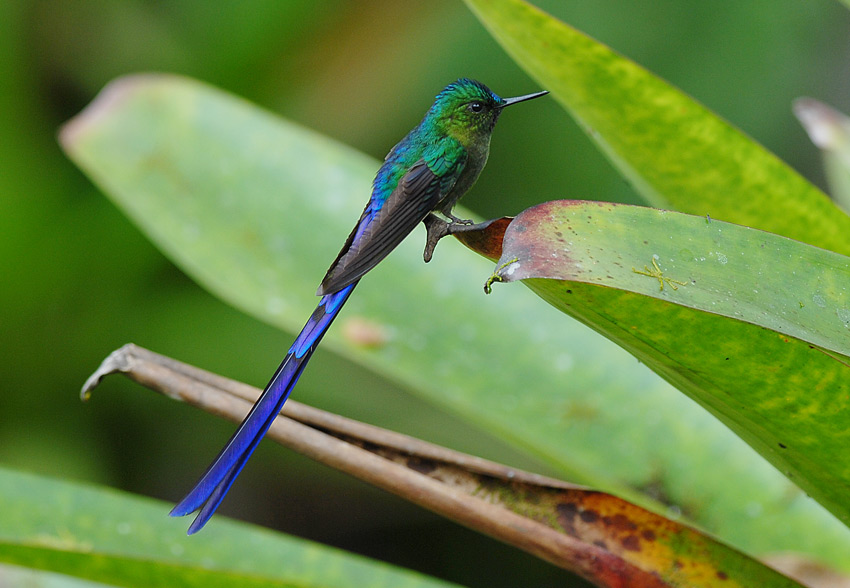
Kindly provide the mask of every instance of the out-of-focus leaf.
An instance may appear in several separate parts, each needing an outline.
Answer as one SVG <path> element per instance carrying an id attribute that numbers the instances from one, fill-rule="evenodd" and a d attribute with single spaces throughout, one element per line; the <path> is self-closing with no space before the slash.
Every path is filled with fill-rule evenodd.
<path id="1" fill-rule="evenodd" d="M 801 98 L 794 102 L 794 112 L 807 131 L 813 143 L 821 149 L 827 178 L 830 185 L 832 197 L 845 211 L 850 212 L 850 119 L 842 113 L 819 101 L 809 98 Z"/>
<path id="2" fill-rule="evenodd" d="M 303 540 L 295 539 L 239 523 L 222 520 L 213 521 L 202 536 L 186 537 L 182 521 L 163 516 L 169 507 L 161 502 L 129 496 L 119 492 L 50 479 L 0 468 L 0 502 L 4 510 L 0 522 L 0 562 L 52 571 L 118 586 L 139 587 L 161 586 L 212 587 L 220 586 L 333 587 L 365 586 L 446 587 L 450 584 Z"/>
<path id="3" fill-rule="evenodd" d="M 526 280 L 529 287 L 550 303 L 608 336 L 719 417 L 771 462 L 846 523 L 850 521 L 850 433 L 847 417 L 850 412 L 850 258 L 773 234 L 710 219 L 641 207 L 594 202 L 558 201 L 538 205 L 521 213 L 506 229 L 496 277 L 501 281 Z"/>
<path id="4" fill-rule="evenodd" d="M 577 323 L 556 323 L 558 314 L 518 289 L 504 289 L 498 297 L 484 298 L 480 286 L 490 269 L 450 240 L 442 243 L 430 265 L 421 264 L 423 233 L 414 234 L 363 280 L 324 344 L 551 463 L 566 477 L 640 501 L 634 487 L 677 507 L 694 521 L 749 553 L 784 550 L 806 551 L 846 565 L 850 532 L 785 480 L 731 432 L 620 349 Z M 164 251 L 200 283 L 239 308 L 290 331 L 297 331 L 316 304 L 315 288 L 363 208 L 378 162 L 198 83 L 170 76 L 135 76 L 113 83 L 86 111 L 63 130 L 62 141 L 67 152 Z M 383 344 L 365 346 L 345 335 L 347 322 L 355 319 L 381 329 Z M 729 478 L 737 480 L 737 488 L 730 493 Z"/>
<path id="5" fill-rule="evenodd" d="M 850 254 L 850 218 L 837 209 L 824 194 L 768 151 L 685 94 L 614 51 L 521 0 L 466 0 L 470 7 L 507 51 L 569 110 L 620 171 L 652 205 L 716 218 L 773 232 L 845 254 Z"/>
<path id="6" fill-rule="evenodd" d="M 108 585 L 97 582 L 85 580 L 61 574 L 9 565 L 0 564 L 0 586 L 11 588 L 104 588 Z"/>

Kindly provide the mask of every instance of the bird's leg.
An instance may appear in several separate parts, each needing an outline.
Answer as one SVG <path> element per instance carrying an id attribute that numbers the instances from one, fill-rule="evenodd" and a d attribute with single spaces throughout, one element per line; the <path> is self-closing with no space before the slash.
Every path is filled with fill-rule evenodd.
<path id="1" fill-rule="evenodd" d="M 470 220 L 457 219 L 451 222 L 446 222 L 434 213 L 430 213 L 423 221 L 427 231 L 426 245 L 425 248 L 423 258 L 426 263 L 431 260 L 438 241 L 448 235 L 467 232 L 483 231 L 495 221 L 487 221 L 476 224 Z"/>
<path id="2" fill-rule="evenodd" d="M 469 227 L 475 223 L 469 219 L 462 219 L 452 214 L 450 206 L 440 211 L 444 216 L 450 219 L 450 222 L 446 222 L 433 213 L 431 213 L 422 221 L 427 230 L 427 238 L 423 258 L 426 263 L 430 261 L 437 243 L 440 239 L 461 229 L 461 227 Z"/>
<path id="3" fill-rule="evenodd" d="M 434 214 L 430 212 L 423 221 L 427 231 L 427 235 L 426 244 L 423 256 L 424 261 L 427 263 L 431 260 L 435 248 L 439 240 L 449 234 L 449 230 L 451 223 L 446 222 Z"/>

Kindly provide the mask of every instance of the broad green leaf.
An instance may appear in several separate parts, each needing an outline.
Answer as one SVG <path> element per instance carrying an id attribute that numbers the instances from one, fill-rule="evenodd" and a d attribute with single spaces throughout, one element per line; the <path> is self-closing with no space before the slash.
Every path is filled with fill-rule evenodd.
<path id="1" fill-rule="evenodd" d="M 832 197 L 846 212 L 850 213 L 850 119 L 838 111 L 823 103 L 810 98 L 802 98 L 795 101 L 794 112 L 807 131 L 812 141 L 822 152 L 824 166 Z"/>
<path id="2" fill-rule="evenodd" d="M 105 584 L 81 579 L 61 574 L 16 566 L 0 564 L 0 585 L 11 588 L 19 587 L 36 588 L 105 588 Z"/>
<path id="3" fill-rule="evenodd" d="M 507 289 L 497 297 L 484 298 L 480 288 L 490 268 L 450 240 L 443 241 L 427 267 L 421 261 L 424 232 L 417 232 L 361 282 L 324 344 L 554 465 L 570 481 L 583 482 L 638 500 L 635 488 L 674 505 L 691 519 L 749 553 L 784 550 L 805 551 L 847 566 L 850 532 L 792 486 L 725 427 L 611 343 L 578 324 L 559 321 L 558 314 L 519 289 Z M 213 292 L 247 312 L 290 331 L 297 331 L 316 304 L 315 288 L 363 208 L 378 162 L 194 81 L 168 76 L 135 76 L 113 83 L 84 113 L 63 129 L 62 142 L 69 155 L 176 263 Z M 366 325 L 383 336 L 361 345 L 359 336 L 345 335 Z M 738 481 L 733 492 L 726 479 Z"/>
<path id="4" fill-rule="evenodd" d="M 202 535 L 186 537 L 184 522 L 164 516 L 169 507 L 161 502 L 130 496 L 117 491 L 50 479 L 0 468 L 0 502 L 3 512 L 0 522 L 0 562 L 52 571 L 118 586 L 196 586 L 206 588 L 218 586 L 329 587 L 369 586 L 424 588 L 450 585 L 421 575 L 303 540 L 295 539 L 247 525 L 217 518 Z"/>
<path id="5" fill-rule="evenodd" d="M 497 277 L 503 281 L 528 280 L 528 285 L 547 301 L 613 339 L 712 412 L 844 522 L 850 522 L 850 429 L 846 426 L 850 405 L 850 258 L 766 232 L 699 217 L 641 207 L 592 202 L 561 201 L 542 204 L 522 212 L 506 229 Z"/>
<path id="6" fill-rule="evenodd" d="M 838 209 L 820 191 L 768 151 L 679 90 L 601 44 L 521 0 L 465 0 L 470 7 L 511 56 L 564 105 L 634 187 L 651 205 L 720 219 L 773 232 L 845 254 L 850 254 L 850 219 Z"/>

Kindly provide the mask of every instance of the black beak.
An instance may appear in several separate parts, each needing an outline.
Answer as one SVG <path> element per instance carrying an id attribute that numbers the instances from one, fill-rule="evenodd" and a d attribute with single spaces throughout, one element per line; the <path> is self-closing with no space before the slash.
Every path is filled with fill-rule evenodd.
<path id="1" fill-rule="evenodd" d="M 503 108 L 510 105 L 529 100 L 543 96 L 549 93 L 548 91 L 543 91 L 516 97 L 503 99 L 505 103 L 501 104 L 501 108 Z"/>

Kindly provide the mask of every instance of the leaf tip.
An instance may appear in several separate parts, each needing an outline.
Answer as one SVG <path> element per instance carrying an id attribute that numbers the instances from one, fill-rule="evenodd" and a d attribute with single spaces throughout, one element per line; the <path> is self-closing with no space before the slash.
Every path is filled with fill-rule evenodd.
<path id="1" fill-rule="evenodd" d="M 847 118 L 838 111 L 824 103 L 810 97 L 800 97 L 793 102 L 793 112 L 804 128 L 812 141 L 818 148 L 826 150 L 835 148 L 846 139 L 848 133 L 847 126 Z"/>
<path id="2" fill-rule="evenodd" d="M 81 112 L 62 125 L 58 132 L 58 142 L 66 153 L 71 153 L 89 129 L 95 126 L 123 103 L 140 88 L 163 79 L 173 77 L 169 74 L 153 73 L 142 73 L 123 76 L 109 82 Z"/>

